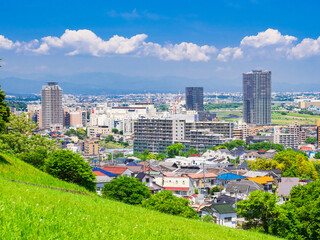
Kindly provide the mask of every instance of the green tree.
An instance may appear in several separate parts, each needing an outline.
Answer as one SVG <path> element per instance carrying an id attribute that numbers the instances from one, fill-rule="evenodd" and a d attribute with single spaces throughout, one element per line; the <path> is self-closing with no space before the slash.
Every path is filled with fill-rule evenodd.
<path id="1" fill-rule="evenodd" d="M 145 184 L 140 182 L 137 178 L 134 178 L 126 176 L 121 176 L 121 174 L 118 178 L 111 180 L 111 182 L 104 185 L 102 192 L 103 196 L 107 198 L 123 202 L 125 203 L 134 205 L 141 204 L 143 200 L 148 199 L 151 195 L 149 189 Z"/>
<path id="2" fill-rule="evenodd" d="M 85 162 L 83 158 L 79 155 L 72 152 L 68 150 L 56 150 L 49 156 L 45 163 L 44 167 L 45 171 L 53 176 L 65 181 L 74 183 L 84 187 L 91 191 L 95 191 L 95 177 L 92 172 L 89 164 Z"/>
<path id="3" fill-rule="evenodd" d="M 215 186 L 210 189 L 210 194 L 213 195 L 215 194 L 213 193 L 220 192 L 220 190 L 223 190 L 219 188 L 221 187 L 217 186 Z M 222 186 L 221 186 L 222 188 L 224 187 Z"/>
<path id="4" fill-rule="evenodd" d="M 120 131 L 116 128 L 113 128 L 112 131 L 112 133 L 116 134 Z"/>
<path id="5" fill-rule="evenodd" d="M 6 105 L 8 104 L 4 102 L 5 98 L 6 95 L 3 93 L 5 92 L 0 89 L 0 133 L 4 133 L 6 130 L 6 123 L 9 122 L 10 112 L 10 108 Z"/>
<path id="6" fill-rule="evenodd" d="M 119 133 L 121 135 L 123 135 L 123 130 L 120 130 Z"/>
<path id="7" fill-rule="evenodd" d="M 24 115 L 22 116 L 10 115 L 9 121 L 6 125 L 8 132 L 0 135 L 0 151 L 16 154 L 20 154 L 24 153 L 33 152 L 40 148 L 45 148 L 49 153 L 53 151 L 57 148 L 57 144 L 55 141 L 47 139 L 46 137 L 43 137 L 39 134 L 35 134 L 35 130 L 37 129 L 37 125 L 29 119 L 27 119 Z"/>
<path id="8" fill-rule="evenodd" d="M 108 135 L 105 140 L 106 143 L 110 142 L 114 140 L 114 137 L 112 135 Z"/>
<path id="9" fill-rule="evenodd" d="M 269 233 L 270 228 L 273 222 L 283 218 L 283 212 L 280 207 L 277 203 L 277 197 L 271 193 L 265 192 L 259 190 L 255 190 L 257 191 L 252 192 L 247 200 L 243 200 L 237 203 L 237 214 L 245 218 L 246 220 L 245 226 L 249 228 L 257 228 L 262 227 L 265 233 Z"/>
<path id="10" fill-rule="evenodd" d="M 307 137 L 305 141 L 305 143 L 310 144 L 316 144 L 317 140 L 317 138 L 315 138 Z"/>
<path id="11" fill-rule="evenodd" d="M 22 153 L 18 155 L 21 160 L 30 164 L 39 169 L 44 170 L 44 168 L 45 162 L 48 156 L 48 150 L 44 147 L 39 147 L 34 151 L 30 152 Z"/>
<path id="12" fill-rule="evenodd" d="M 317 152 L 314 157 L 316 159 L 320 159 L 320 152 Z"/>
<path id="13" fill-rule="evenodd" d="M 225 143 L 219 146 L 224 146 L 229 150 L 231 150 L 237 147 L 242 147 L 242 146 L 246 147 L 246 143 L 242 140 L 235 140 L 229 143 Z"/>
<path id="14" fill-rule="evenodd" d="M 186 156 L 195 155 L 199 155 L 200 154 L 198 150 L 192 147 L 191 147 L 187 153 L 185 154 Z"/>
<path id="15" fill-rule="evenodd" d="M 294 239 L 320 239 L 320 220 L 320 181 L 314 181 L 316 182 L 311 182 L 306 185 L 299 185 L 292 188 L 290 195 L 290 200 L 284 205 L 284 209 L 290 210 L 291 215 L 288 217 L 291 222 L 290 226 L 282 226 L 284 233 L 289 232 L 294 233 Z"/>
<path id="16" fill-rule="evenodd" d="M 161 161 L 165 159 L 166 157 L 166 155 L 162 153 L 160 153 L 156 155 L 156 160 Z"/>
<path id="17" fill-rule="evenodd" d="M 198 217 L 197 213 L 193 208 L 189 206 L 189 201 L 183 198 L 180 198 L 173 195 L 171 191 L 161 191 L 152 196 L 151 197 L 151 198 L 142 202 L 142 206 L 147 208 L 150 209 L 159 211 L 164 213 L 181 216 L 188 218 L 193 218 L 198 219 Z"/>
<path id="18" fill-rule="evenodd" d="M 176 156 L 180 156 L 179 155 L 183 148 L 184 150 L 185 146 L 180 143 L 176 143 L 174 144 L 170 145 L 172 146 L 167 147 L 167 154 L 169 158 L 172 158 Z"/>

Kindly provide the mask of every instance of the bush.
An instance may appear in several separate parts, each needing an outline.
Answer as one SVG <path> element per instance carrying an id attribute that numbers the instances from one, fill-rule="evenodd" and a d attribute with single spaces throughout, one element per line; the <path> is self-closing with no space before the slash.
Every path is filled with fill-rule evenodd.
<path id="1" fill-rule="evenodd" d="M 198 217 L 197 213 L 193 208 L 189 206 L 189 201 L 183 198 L 180 198 L 173 195 L 172 192 L 168 191 L 161 191 L 151 197 L 149 200 L 143 201 L 142 206 L 147 208 L 150 209 L 159 211 L 164 213 L 181 216 L 188 218 L 192 218 L 197 219 Z"/>
<path id="2" fill-rule="evenodd" d="M 213 223 L 214 221 L 213 217 L 211 215 L 207 214 L 203 216 L 202 216 L 201 220 L 205 222 L 209 222 Z"/>
<path id="3" fill-rule="evenodd" d="M 68 150 L 56 150 L 50 155 L 45 163 L 44 167 L 45 171 L 53 176 L 65 181 L 77 184 L 86 188 L 90 191 L 94 191 L 96 186 L 95 182 L 95 177 L 92 172 L 89 164 L 85 162 L 83 158 L 79 155 L 72 152 Z"/>
<path id="4" fill-rule="evenodd" d="M 111 180 L 111 182 L 104 185 L 102 192 L 103 196 L 107 198 L 123 202 L 125 203 L 134 205 L 141 204 L 143 200 L 149 198 L 151 194 L 150 193 L 149 189 L 145 184 L 140 182 L 137 178 L 134 178 L 126 176 L 119 176 L 118 178 Z"/>
<path id="5" fill-rule="evenodd" d="M 221 187 L 221 190 L 225 189 L 223 187 L 223 186 L 215 186 L 214 187 L 210 189 L 210 194 L 213 195 L 215 194 L 213 193 L 220 192 L 220 187 Z"/>
<path id="6" fill-rule="evenodd" d="M 48 156 L 48 152 L 45 148 L 41 147 L 42 148 L 37 149 L 33 152 L 29 152 L 21 154 L 18 155 L 21 160 L 32 165 L 37 168 L 43 170 L 45 163 L 46 159 Z"/>

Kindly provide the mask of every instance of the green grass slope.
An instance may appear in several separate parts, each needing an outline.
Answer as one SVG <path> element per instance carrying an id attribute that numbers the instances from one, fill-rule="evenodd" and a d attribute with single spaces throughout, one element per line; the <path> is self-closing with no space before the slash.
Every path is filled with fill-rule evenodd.
<path id="1" fill-rule="evenodd" d="M 39 184 L 54 187 L 85 192 L 89 193 L 89 191 L 84 188 L 77 185 L 60 180 L 44 172 L 43 172 L 29 164 L 26 163 L 14 157 L 7 155 L 3 153 L 0 153 L 0 179 L 11 179 L 35 184 Z"/>
<path id="2" fill-rule="evenodd" d="M 258 233 L 224 227 L 209 223 L 169 215 L 113 201 L 108 200 L 95 196 L 78 195 L 59 191 L 0 180 L 0 239 L 236 239 L 238 240 L 243 239 L 247 240 L 252 239 L 276 239 L 276 238 Z"/>
<path id="3" fill-rule="evenodd" d="M 91 196 L 75 194 L 3 180 L 12 179 L 37 184 L 81 191 L 87 190 L 74 184 L 67 183 L 57 179 L 43 172 L 16 158 L 0 153 L 0 239 L 238 239 L 277 239 L 273 237 L 253 232 L 228 228 L 216 225 L 169 215 L 105 199 L 95 195 Z"/>

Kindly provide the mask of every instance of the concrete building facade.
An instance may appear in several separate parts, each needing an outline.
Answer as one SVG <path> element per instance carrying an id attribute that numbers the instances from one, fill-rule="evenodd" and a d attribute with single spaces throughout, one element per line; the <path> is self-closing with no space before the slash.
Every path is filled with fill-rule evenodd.
<path id="1" fill-rule="evenodd" d="M 186 95 L 186 110 L 192 110 L 199 111 L 203 111 L 203 87 L 186 87 L 185 93 Z"/>
<path id="2" fill-rule="evenodd" d="M 57 82 L 48 82 L 48 86 L 42 86 L 41 95 L 42 123 L 42 127 L 44 128 L 48 128 L 52 127 L 62 129 L 63 127 L 63 118 L 62 97 L 62 90 L 57 84 Z"/>
<path id="3" fill-rule="evenodd" d="M 271 124 L 271 71 L 252 70 L 252 72 L 244 73 L 243 76 L 243 118 L 245 123 L 251 124 L 264 125 Z"/>

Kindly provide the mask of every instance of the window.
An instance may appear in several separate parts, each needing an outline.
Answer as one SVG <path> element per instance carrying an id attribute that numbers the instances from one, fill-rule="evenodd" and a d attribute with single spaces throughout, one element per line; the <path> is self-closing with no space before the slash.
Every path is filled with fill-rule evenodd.
<path id="1" fill-rule="evenodd" d="M 232 221 L 232 217 L 227 217 L 223 220 L 226 222 L 228 222 Z"/>
<path id="2" fill-rule="evenodd" d="M 146 178 L 146 182 L 149 183 L 150 179 L 149 181 L 149 178 Z"/>

